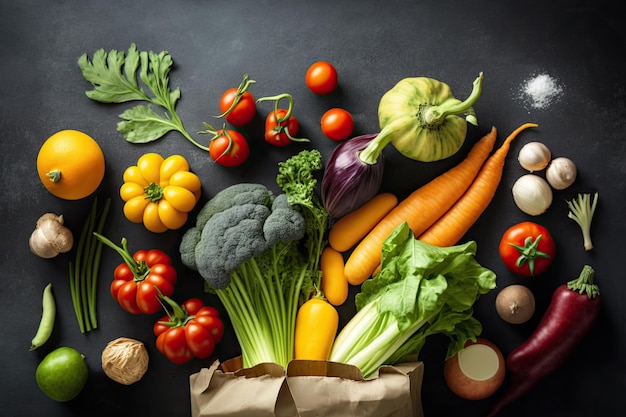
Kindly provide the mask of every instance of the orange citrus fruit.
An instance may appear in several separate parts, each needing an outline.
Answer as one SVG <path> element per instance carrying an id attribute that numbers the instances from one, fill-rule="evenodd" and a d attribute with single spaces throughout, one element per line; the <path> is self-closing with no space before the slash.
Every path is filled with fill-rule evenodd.
<path id="1" fill-rule="evenodd" d="M 57 197 L 68 200 L 77 200 L 88 196 L 94 192 L 103 180 L 105 169 L 105 161 L 103 153 L 97 142 L 87 134 L 74 130 L 64 130 L 56 133 L 45 141 L 39 151 L 37 159 L 37 169 L 39 177 L 45 188 Z"/>

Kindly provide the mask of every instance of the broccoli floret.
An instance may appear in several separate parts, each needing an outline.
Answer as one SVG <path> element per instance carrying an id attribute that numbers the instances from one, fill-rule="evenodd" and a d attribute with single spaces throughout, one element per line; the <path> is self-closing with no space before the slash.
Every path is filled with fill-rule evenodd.
<path id="1" fill-rule="evenodd" d="M 268 245 L 271 246 L 279 242 L 289 242 L 299 240 L 304 237 L 306 227 L 304 217 L 289 204 L 286 194 L 279 194 L 275 199 L 272 205 L 272 211 L 266 220 L 263 227 L 263 234 Z"/>
<path id="2" fill-rule="evenodd" d="M 224 289 L 230 282 L 230 276 L 240 266 L 252 257 L 259 256 L 278 243 L 287 243 L 300 240 L 305 234 L 305 221 L 301 214 L 290 206 L 284 193 L 273 198 L 268 193 L 265 199 L 258 198 L 252 202 L 241 202 L 241 196 L 228 191 L 232 197 L 240 201 L 220 211 L 213 212 L 201 229 L 197 226 L 186 233 L 184 237 L 185 248 L 190 248 L 193 243 L 193 257 L 188 251 L 184 256 L 192 261 L 196 269 L 212 289 Z M 221 207 L 226 207 L 225 201 L 222 199 Z M 256 197 L 262 197 L 255 188 Z"/>
<path id="3" fill-rule="evenodd" d="M 204 205 L 197 215 L 196 225 L 187 230 L 183 236 L 180 243 L 179 248 L 182 263 L 189 268 L 197 271 L 198 267 L 196 263 L 195 249 L 201 237 L 202 231 L 209 219 L 216 214 L 232 207 L 248 203 L 256 205 L 270 205 L 274 197 L 272 192 L 265 185 L 254 183 L 241 183 L 230 186 L 224 189 L 219 192 Z"/>

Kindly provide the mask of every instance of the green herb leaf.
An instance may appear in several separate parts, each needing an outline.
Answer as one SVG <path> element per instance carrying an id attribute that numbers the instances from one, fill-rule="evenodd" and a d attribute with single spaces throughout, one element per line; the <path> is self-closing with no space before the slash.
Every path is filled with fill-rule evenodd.
<path id="1" fill-rule="evenodd" d="M 120 114 L 121 121 L 117 124 L 117 130 L 122 133 L 127 141 L 133 143 L 147 143 L 156 140 L 163 136 L 168 132 L 173 130 L 177 130 L 177 126 L 169 119 L 161 116 L 152 110 L 150 106 L 144 105 L 138 105 L 127 110 Z"/>
<path id="2" fill-rule="evenodd" d="M 112 50 L 107 54 L 104 49 L 100 49 L 95 52 L 90 62 L 86 53 L 79 58 L 78 64 L 85 79 L 93 85 L 94 89 L 85 93 L 92 100 L 104 103 L 119 103 L 138 100 L 150 100 L 137 82 L 135 74 L 139 65 L 139 55 L 134 44 L 129 49 L 126 58 L 124 52 Z"/>
<path id="3" fill-rule="evenodd" d="M 148 106 L 137 106 L 124 112 L 119 116 L 123 119 L 117 126 L 119 132 L 123 134 L 126 140 L 133 143 L 147 143 L 160 138 L 170 131 L 175 130 L 196 146 L 204 150 L 209 148 L 196 142 L 186 130 L 175 109 L 177 103 L 181 96 L 180 88 L 169 90 L 169 74 L 173 65 L 173 58 L 165 50 L 159 53 L 138 51 L 135 44 L 131 44 L 126 54 L 122 51 L 112 50 L 107 53 L 102 49 L 96 50 L 91 61 L 85 53 L 77 61 L 85 79 L 93 85 L 93 89 L 85 93 L 90 99 L 104 103 L 121 103 L 131 101 L 142 101 L 162 107 L 167 114 L 160 116 Z M 151 92 L 151 96 L 145 92 L 144 86 Z M 139 70 L 139 81 L 136 75 Z"/>

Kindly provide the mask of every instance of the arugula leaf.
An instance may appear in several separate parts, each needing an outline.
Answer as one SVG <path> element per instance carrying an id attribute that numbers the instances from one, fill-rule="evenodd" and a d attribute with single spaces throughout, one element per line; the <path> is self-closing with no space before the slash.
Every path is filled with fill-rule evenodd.
<path id="1" fill-rule="evenodd" d="M 135 44 L 131 44 L 126 54 L 122 51 L 112 50 L 107 53 L 102 48 L 96 51 L 90 61 L 86 53 L 78 59 L 78 65 L 85 79 L 91 83 L 94 88 L 85 94 L 92 100 L 104 103 L 121 103 L 131 101 L 142 101 L 162 107 L 165 111 L 165 115 L 160 115 L 147 106 L 137 106 L 123 112 L 120 116 L 123 120 L 117 124 L 117 129 L 129 143 L 147 143 L 158 139 L 171 131 L 177 131 L 196 146 L 204 150 L 209 149 L 194 140 L 185 128 L 175 109 L 177 103 L 181 96 L 180 88 L 171 90 L 169 86 L 169 74 L 173 65 L 173 58 L 165 51 L 159 53 L 138 51 Z M 146 94 L 145 86 L 152 95 Z M 139 70 L 139 81 L 136 75 Z"/>

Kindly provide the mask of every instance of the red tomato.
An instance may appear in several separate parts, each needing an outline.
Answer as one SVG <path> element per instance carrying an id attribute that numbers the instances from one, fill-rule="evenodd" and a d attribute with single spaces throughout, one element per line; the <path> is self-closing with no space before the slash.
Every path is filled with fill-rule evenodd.
<path id="1" fill-rule="evenodd" d="M 299 130 L 299 122 L 294 116 L 284 117 L 288 114 L 288 110 L 284 109 L 278 109 L 275 111 L 270 112 L 266 118 L 265 127 L 265 141 L 277 147 L 283 147 L 289 145 L 294 140 L 301 141 L 301 139 L 295 139 L 294 136 Z"/>
<path id="2" fill-rule="evenodd" d="M 546 270 L 552 262 L 555 255 L 555 244 L 553 238 L 547 228 L 533 222 L 526 221 L 517 224 L 507 229 L 503 235 L 499 245 L 499 254 L 506 267 L 513 273 L 524 276 L 535 276 L 540 274 Z"/>
<path id="3" fill-rule="evenodd" d="M 321 119 L 321 128 L 324 135 L 331 140 L 340 141 L 346 139 L 351 136 L 354 128 L 354 121 L 352 115 L 346 110 L 339 108 L 333 108 L 324 113 Z"/>
<path id="4" fill-rule="evenodd" d="M 209 147 L 209 152 L 212 159 L 217 163 L 226 167 L 235 167 L 241 165 L 248 159 L 250 150 L 248 143 L 244 136 L 235 130 L 230 130 L 218 130 L 215 136 L 211 141 Z"/>
<path id="5" fill-rule="evenodd" d="M 174 292 L 174 288 L 177 278 L 177 272 L 171 264 L 171 259 L 165 252 L 155 249 L 150 250 L 138 250 L 130 259 L 130 253 L 126 254 L 129 259 L 116 267 L 113 274 L 114 279 L 110 286 L 111 295 L 115 298 L 123 309 L 133 314 L 154 314 L 161 309 L 155 286 L 165 295 L 169 296 Z"/>
<path id="6" fill-rule="evenodd" d="M 335 67 L 327 61 L 319 61 L 312 64 L 308 69 L 306 73 L 305 80 L 307 86 L 313 93 L 321 95 L 328 94 L 335 90 L 338 84 L 338 76 Z"/>
<path id="7" fill-rule="evenodd" d="M 157 336 L 157 349 L 167 357 L 172 362 L 176 364 L 182 364 L 187 362 L 193 358 L 193 353 L 188 349 L 186 339 L 185 329 L 181 327 L 173 327 L 175 328 L 170 328 L 165 332 Z"/>
<path id="8" fill-rule="evenodd" d="M 216 344 L 220 342 L 223 336 L 224 326 L 217 309 L 204 305 L 200 298 L 192 298 L 179 305 L 167 297 L 161 297 L 165 305 L 172 307 L 172 312 L 168 311 L 168 315 L 162 317 L 154 324 L 153 331 L 157 337 L 156 348 L 174 363 L 179 364 L 185 363 L 194 358 L 207 358 L 213 354 Z"/>
<path id="9" fill-rule="evenodd" d="M 254 96 L 248 91 L 248 87 L 256 81 L 250 80 L 247 74 L 245 74 L 241 83 L 237 88 L 230 88 L 223 93 L 220 100 L 220 111 L 223 113 L 217 118 L 225 117 L 226 121 L 235 126 L 243 126 L 251 122 L 256 113 L 256 104 Z"/>
<path id="10" fill-rule="evenodd" d="M 182 305 L 185 310 L 188 314 L 189 315 L 195 315 L 203 306 L 204 308 L 204 303 L 202 299 L 198 298 L 191 298 L 187 300 L 182 304 Z"/>
<path id="11" fill-rule="evenodd" d="M 238 92 L 238 88 L 232 88 L 225 91 L 220 100 L 220 111 L 224 112 L 226 121 L 235 126 L 243 126 L 249 124 L 256 114 L 256 104 L 254 96 L 248 92 L 244 92 L 241 96 L 237 96 Z"/>

